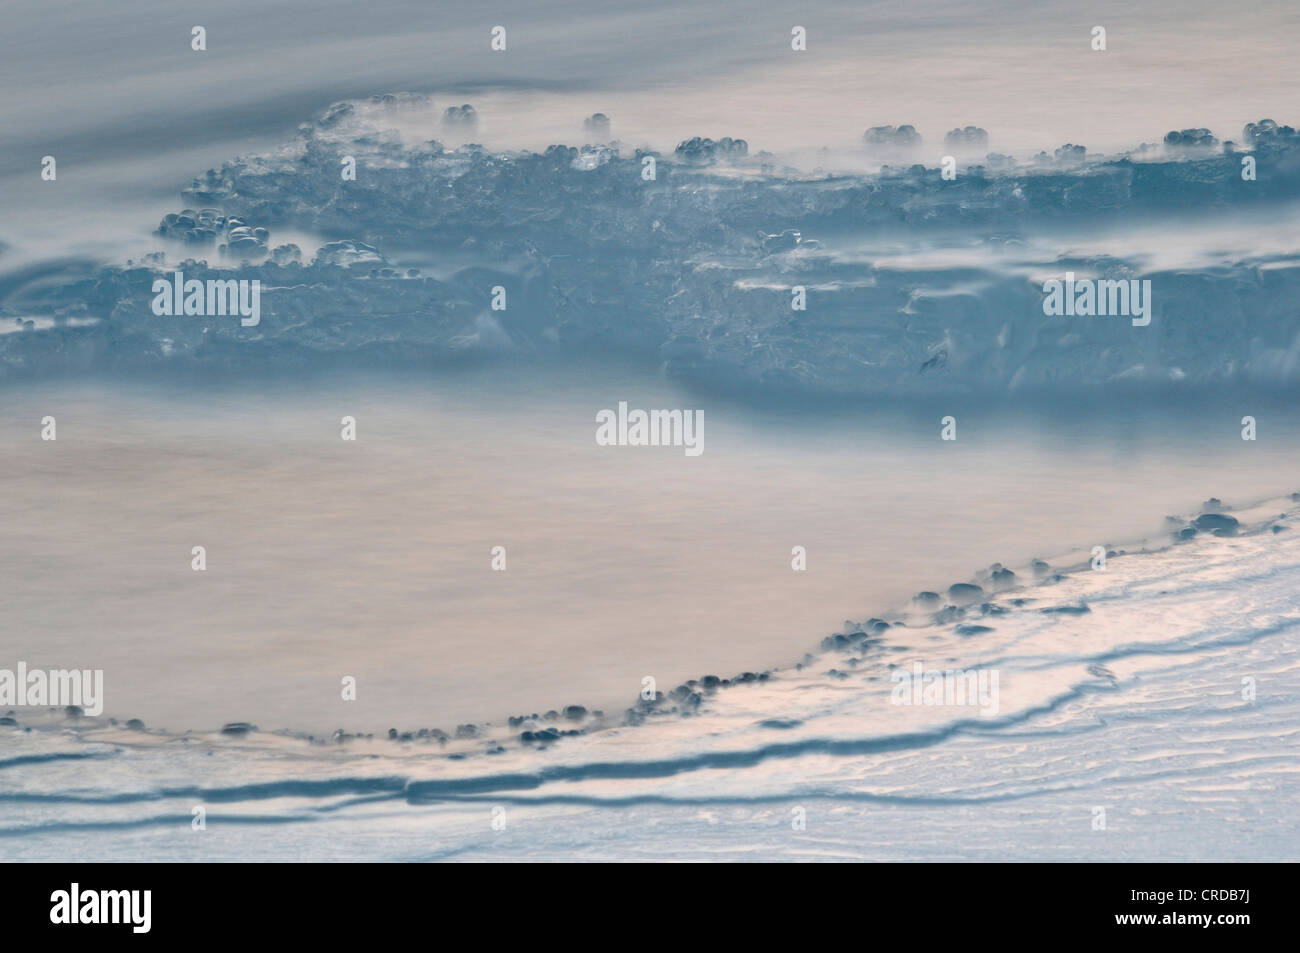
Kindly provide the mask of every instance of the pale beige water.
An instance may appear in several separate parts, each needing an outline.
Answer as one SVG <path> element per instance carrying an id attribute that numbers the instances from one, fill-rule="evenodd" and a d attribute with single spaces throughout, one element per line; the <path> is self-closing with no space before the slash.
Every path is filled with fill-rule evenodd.
<path id="1" fill-rule="evenodd" d="M 646 674 L 666 689 L 687 678 L 789 664 L 843 622 L 886 610 L 922 588 L 942 588 L 997 560 L 1011 565 L 1081 546 L 1163 538 L 1162 517 L 1213 496 L 1243 502 L 1296 489 L 1297 443 L 1285 418 L 1260 410 L 1262 440 L 1242 442 L 1235 409 L 1163 415 L 1140 407 L 1072 421 L 1068 412 L 981 416 L 960 407 L 958 441 L 941 443 L 937 411 L 780 418 L 683 393 L 650 377 L 584 372 L 542 381 L 500 372 L 414 384 L 357 380 L 279 387 L 51 385 L 6 389 L 1 416 L 0 664 L 106 669 L 106 715 L 173 728 L 207 728 L 231 719 L 313 731 L 440 727 L 581 703 L 614 711 L 634 701 Z M 621 400 L 640 407 L 703 408 L 706 452 L 694 459 L 675 448 L 597 447 L 595 412 Z M 359 700 L 342 702 L 339 681 L 347 674 L 359 680 Z M 359 440 L 339 439 L 344 414 L 357 417 Z M 57 417 L 58 441 L 40 440 L 40 419 Z M 808 571 L 791 571 L 793 546 L 807 547 Z M 491 571 L 491 548 L 507 547 L 507 571 Z M 207 571 L 191 570 L 191 548 L 206 546 Z"/>

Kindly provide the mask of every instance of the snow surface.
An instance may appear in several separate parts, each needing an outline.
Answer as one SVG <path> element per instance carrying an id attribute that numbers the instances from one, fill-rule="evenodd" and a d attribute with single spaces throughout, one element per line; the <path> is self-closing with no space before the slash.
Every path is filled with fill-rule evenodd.
<path id="1" fill-rule="evenodd" d="M 1294 528 L 1300 510 L 1289 499 L 1234 513 L 1242 532 L 1221 536 L 1205 532 L 1158 552 L 1113 553 L 1102 571 L 1081 567 L 991 594 L 960 612 L 924 613 L 914 607 L 886 615 L 891 627 L 847 625 L 844 648 L 824 647 L 799 666 L 727 686 L 693 686 L 626 715 L 497 726 L 474 738 L 314 741 L 277 734 L 181 735 L 70 723 L 55 712 L 0 731 L 0 856 L 9 859 L 149 857 L 183 859 L 619 859 L 1296 860 L 1300 842 L 1293 806 L 1300 789 L 1298 706 L 1300 541 Z M 998 669 L 1001 687 L 999 711 L 891 704 L 889 671 L 919 660 L 931 668 Z M 523 741 L 520 734 L 550 727 L 577 732 L 549 741 Z M 191 829 L 193 807 L 206 807 L 206 831 Z M 964 636 L 958 627 L 979 623 L 990 630 Z M 795 809 L 804 810 L 805 829 L 792 828 Z M 1105 810 L 1105 829 L 1093 829 L 1098 809 Z"/>

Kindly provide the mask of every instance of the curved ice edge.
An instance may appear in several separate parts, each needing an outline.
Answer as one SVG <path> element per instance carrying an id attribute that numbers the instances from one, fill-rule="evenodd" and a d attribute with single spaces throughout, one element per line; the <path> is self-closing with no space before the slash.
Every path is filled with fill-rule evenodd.
<path id="1" fill-rule="evenodd" d="M 439 730 L 390 731 L 389 740 L 406 749 L 418 750 L 418 743 L 438 743 L 440 757 L 456 761 L 505 753 L 504 743 L 513 743 L 514 751 L 528 748 L 544 752 L 562 739 L 613 730 L 626 730 L 662 722 L 665 717 L 708 717 L 708 701 L 724 689 L 779 680 L 783 673 L 800 672 L 852 649 L 864 649 L 877 656 L 885 647 L 903 649 L 897 634 L 950 628 L 962 635 L 964 609 L 950 605 L 920 615 L 903 608 L 883 616 L 908 622 L 885 623 L 883 618 L 874 616 L 863 623 L 845 623 L 850 632 L 824 638 L 819 652 L 810 652 L 791 665 L 723 680 L 710 674 L 686 681 L 668 693 L 657 692 L 654 701 L 638 699 L 619 722 L 577 704 L 539 716 L 511 716 L 503 726 L 489 722 L 459 726 L 454 738 Z M 352 740 L 374 740 L 373 734 L 349 734 L 340 728 L 330 741 L 287 728 L 262 733 L 250 723 L 229 723 L 218 731 L 179 733 L 157 728 L 147 729 L 135 719 L 123 725 L 113 718 L 91 720 L 73 714 L 71 722 L 50 718 L 12 726 L 12 731 L 70 731 L 82 742 L 110 746 L 107 750 L 83 755 L 72 753 L 24 756 L 0 762 L 0 766 L 45 763 L 67 758 L 106 756 L 116 749 L 178 741 L 220 745 L 259 744 L 258 735 L 316 746 L 345 747 Z M 1079 684 L 1043 706 L 1025 709 L 1005 719 L 960 720 L 929 732 L 843 741 L 806 739 L 734 753 L 740 760 L 757 752 L 768 752 L 759 759 L 817 752 L 867 753 L 871 748 L 855 749 L 855 745 L 926 743 L 927 736 L 934 735 L 934 744 L 959 731 L 998 729 L 1020 721 L 1022 713 L 1042 714 L 1081 692 L 1110 686 L 1104 681 Z M 1300 509 L 1300 492 L 1283 497 L 1271 497 L 1239 507 L 1225 507 L 1216 497 L 1206 502 L 1200 514 L 1178 522 L 1192 524 L 1209 511 L 1221 514 L 1226 510 L 1253 518 L 1236 526 L 1231 534 L 1244 537 L 1275 535 Z M 996 597 L 1024 603 L 999 612 L 1088 611 L 1086 604 L 1061 606 L 1052 601 L 1027 598 L 1035 592 L 1050 595 L 1052 587 L 1069 576 L 1091 571 L 1088 559 L 1061 566 L 1045 578 L 1028 585 L 1011 585 L 996 591 Z M 1196 538 L 1174 534 L 1164 546 L 1129 549 L 1108 546 L 1108 558 L 1154 556 L 1194 542 Z M 1159 650 L 1145 644 L 1121 647 L 1087 660 L 1094 663 Z M 731 757 L 728 753 L 701 755 L 700 767 L 718 767 L 707 759 Z M 463 744 L 444 754 L 441 750 L 454 741 L 484 744 L 476 751 Z M 655 770 L 651 765 L 623 765 L 627 771 Z M 575 727 L 555 730 L 548 727 L 564 720 Z M 990 602 L 971 603 L 984 614 Z M 949 590 L 971 583 L 957 581 Z M 771 729 L 770 719 L 757 726 Z M 520 783 L 534 775 L 519 775 Z M 834 667 L 825 676 L 837 677 Z"/>
<path id="2" fill-rule="evenodd" d="M 553 782 L 665 778 L 701 770 L 747 768 L 769 760 L 795 758 L 810 754 L 851 756 L 930 747 L 973 729 L 983 732 L 1022 723 L 1094 692 L 1114 690 L 1103 683 L 1090 683 L 1062 692 L 1044 703 L 991 722 L 965 718 L 934 729 L 857 739 L 809 739 L 742 750 L 710 752 L 652 761 L 610 761 L 548 766 L 533 772 L 519 772 L 448 779 L 419 780 L 388 776 L 371 778 L 299 779 L 217 788 L 188 786 L 96 796 L 75 794 L 0 793 L 0 802 L 53 804 L 116 805 L 176 799 L 197 800 L 206 804 L 229 804 L 279 798 L 336 798 L 346 795 L 361 796 L 332 807 L 336 809 L 364 801 L 401 799 L 414 804 L 453 800 L 473 800 L 475 795 L 498 795 L 535 790 Z M 623 799 L 580 798 L 573 803 L 642 803 L 643 796 Z M 0 837 L 45 832 L 45 827 L 0 829 Z M 1005 795 L 993 798 L 939 799 L 936 803 L 978 803 L 1009 798 Z M 748 798 L 752 801 L 789 799 L 788 794 Z M 900 803 L 925 803 L 925 798 L 897 798 Z M 693 798 L 668 799 L 664 803 L 695 803 Z M 177 816 L 161 819 L 175 824 Z M 132 826 L 151 821 L 129 821 Z"/>

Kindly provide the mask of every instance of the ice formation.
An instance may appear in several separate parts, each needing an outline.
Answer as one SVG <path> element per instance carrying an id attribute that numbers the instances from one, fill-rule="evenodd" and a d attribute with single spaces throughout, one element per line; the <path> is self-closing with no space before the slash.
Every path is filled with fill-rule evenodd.
<path id="1" fill-rule="evenodd" d="M 854 175 L 797 171 L 740 140 L 691 137 L 666 156 L 610 144 L 510 153 L 406 139 L 384 125 L 393 110 L 431 108 L 417 97 L 384 97 L 332 107 L 279 154 L 235 159 L 197 179 L 158 228 L 159 251 L 144 261 L 69 273 L 63 263 L 11 273 L 0 288 L 0 330 L 0 364 L 5 375 L 202 362 L 216 367 L 344 361 L 352 365 L 619 355 L 654 361 L 679 378 L 742 392 L 844 396 L 1102 386 L 1293 385 L 1300 381 L 1299 264 L 1284 207 L 1300 195 L 1300 136 L 1269 119 L 1246 126 L 1241 143 L 1219 142 L 1205 129 L 1184 130 L 1129 154 L 1097 157 L 1073 143 L 1025 163 L 997 154 L 963 158 L 951 181 L 935 165 L 869 166 Z M 265 295 L 260 326 L 152 315 L 148 292 L 157 274 L 180 267 L 193 278 L 259 279 Z M 1152 281 L 1154 318 L 1147 328 L 1114 318 L 1043 315 L 1043 283 L 1068 271 L 1096 279 Z M 913 146 L 920 134 L 907 125 L 869 129 L 866 146 Z M 949 133 L 949 144 L 980 152 L 985 130 L 968 127 Z M 469 104 L 448 109 L 443 122 L 472 130 L 476 115 Z M 498 286 L 508 293 L 506 311 L 488 304 Z M 604 137 L 599 113 L 587 122 L 590 135 Z M 355 180 L 339 173 L 350 158 Z"/>
<path id="2" fill-rule="evenodd" d="M 1081 568 L 976 600 L 951 614 L 903 612 L 907 624 L 851 623 L 796 667 L 733 679 L 700 678 L 614 719 L 576 706 L 489 726 L 308 740 L 235 722 L 218 731 L 176 733 L 47 713 L 0 720 L 9 749 L 0 765 L 20 787 L 5 796 L 19 807 L 0 823 L 0 841 L 13 859 L 49 857 L 75 839 L 92 859 L 147 848 L 152 856 L 236 859 L 252 850 L 262 857 L 473 858 L 567 857 L 688 859 L 715 850 L 732 857 L 836 856 L 863 859 L 1244 859 L 1295 854 L 1294 795 L 1296 617 L 1293 597 L 1300 551 L 1294 497 L 1235 511 L 1249 533 L 1203 533 L 1162 550 L 1115 554 L 1105 573 Z M 998 710 L 899 700 L 898 685 L 919 664 L 928 670 L 998 672 Z M 202 802 L 221 837 L 197 849 L 188 835 L 191 807 Z M 521 838 L 484 836 L 489 809 L 507 811 Z M 1100 807 L 1117 836 L 1098 836 L 1089 820 Z M 809 815 L 806 831 L 791 835 L 790 816 L 797 809 Z"/>

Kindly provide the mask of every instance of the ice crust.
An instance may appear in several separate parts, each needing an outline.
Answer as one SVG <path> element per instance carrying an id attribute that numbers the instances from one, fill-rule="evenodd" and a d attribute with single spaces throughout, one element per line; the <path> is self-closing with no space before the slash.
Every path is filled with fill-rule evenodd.
<path id="1" fill-rule="evenodd" d="M 1300 194 L 1300 136 L 1269 120 L 1247 125 L 1240 146 L 1191 129 L 1123 156 L 1091 156 L 1073 143 L 1022 164 L 1001 155 L 963 162 L 956 180 L 944 180 L 938 166 L 871 166 L 860 174 L 801 173 L 741 140 L 691 138 L 668 156 L 606 143 L 508 154 L 408 140 L 385 126 L 393 110 L 419 108 L 419 97 L 385 97 L 333 106 L 277 155 L 234 159 L 196 180 L 156 231 L 159 251 L 145 260 L 105 268 L 58 261 L 8 274 L 0 284 L 0 332 L 0 356 L 3 376 L 203 363 L 216 369 L 338 362 L 355 365 L 627 354 L 661 363 L 670 375 L 720 388 L 768 394 L 795 390 L 836 396 L 1095 387 L 1120 383 L 1183 387 L 1232 383 L 1288 387 L 1300 382 L 1299 259 L 1293 249 L 1220 250 L 1219 227 L 1252 215 L 1281 217 Z M 1042 312 L 1042 282 L 1068 271 L 1100 278 L 1149 278 L 1155 291 L 1151 326 L 1134 328 L 1124 317 L 1049 317 Z M 175 270 L 190 278 L 258 279 L 262 286 L 262 321 L 253 329 L 224 317 L 155 317 L 150 308 L 152 281 Z M 1161 263 L 1163 244 L 1190 241 L 1202 252 L 1194 265 Z M 807 310 L 791 310 L 793 287 L 806 288 Z M 509 294 L 506 311 L 488 306 L 498 285 Z M 1246 148 L 1258 167 L 1255 181 L 1242 179 Z M 315 250 L 276 237 L 315 235 Z M 355 182 L 339 174 L 346 156 L 357 162 Z M 1148 246 L 1134 250 L 1134 235 L 1149 234 Z M 655 178 L 644 178 L 649 154 L 655 159 Z"/>
<path id="2" fill-rule="evenodd" d="M 0 723 L 8 810 L 0 810 L 0 840 L 11 859 L 48 860 L 80 842 L 92 857 L 212 858 L 533 859 L 737 858 L 1081 860 L 1294 860 L 1297 850 L 1294 804 L 1298 625 L 1294 594 L 1300 567 L 1294 498 L 1236 512 L 1250 533 L 1206 533 L 1157 551 L 1116 552 L 1103 573 L 1078 566 L 1030 585 L 1015 585 L 949 619 L 933 613 L 884 626 L 852 623 L 801 663 L 760 680 L 699 680 L 697 703 L 613 726 L 575 705 L 536 733 L 529 717 L 494 726 L 462 726 L 455 733 L 313 739 L 251 729 L 174 733 L 136 725 L 108 725 L 55 712 Z M 929 668 L 1000 671 L 1000 710 L 897 704 L 891 673 L 921 660 Z M 200 846 L 186 835 L 195 803 L 208 804 L 208 825 L 221 836 Z M 486 834 L 493 808 L 509 814 L 509 836 Z M 1091 825 L 1099 808 L 1108 816 L 1104 836 Z M 795 810 L 807 813 L 806 829 L 790 827 Z M 1086 604 L 1087 614 L 1045 611 Z"/>

